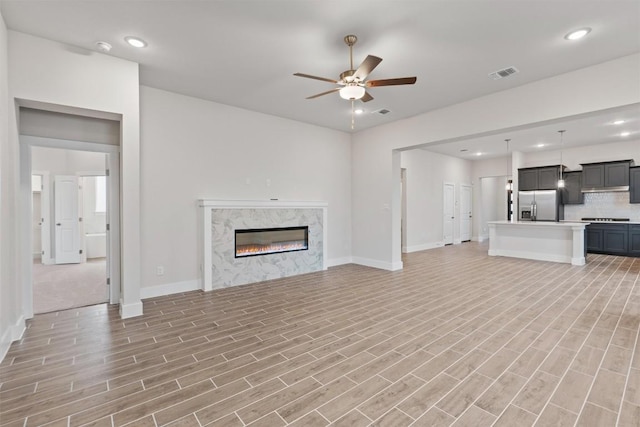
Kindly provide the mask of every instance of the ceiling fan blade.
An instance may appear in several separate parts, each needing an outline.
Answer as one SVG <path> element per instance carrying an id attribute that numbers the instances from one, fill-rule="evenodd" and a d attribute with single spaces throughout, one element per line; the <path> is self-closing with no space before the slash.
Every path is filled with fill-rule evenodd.
<path id="1" fill-rule="evenodd" d="M 368 102 L 374 99 L 368 92 L 365 92 L 364 96 L 360 99 L 363 102 Z"/>
<path id="2" fill-rule="evenodd" d="M 338 87 L 325 92 L 310 96 L 305 99 L 312 99 L 325 95 L 335 92 L 340 90 L 341 88 Z"/>
<path id="3" fill-rule="evenodd" d="M 382 60 L 383 59 L 375 56 L 368 55 L 365 59 L 360 65 L 353 75 L 353 79 L 358 79 L 363 82 L 364 80 Z"/>
<path id="4" fill-rule="evenodd" d="M 294 73 L 294 76 L 296 76 L 314 79 L 328 82 L 333 83 L 337 83 L 337 81 L 336 80 L 327 78 L 310 75 L 302 73 Z"/>
<path id="5" fill-rule="evenodd" d="M 418 78 L 414 77 L 405 77 L 403 78 L 386 79 L 366 81 L 365 85 L 367 87 L 391 86 L 394 85 L 405 85 L 414 84 Z"/>

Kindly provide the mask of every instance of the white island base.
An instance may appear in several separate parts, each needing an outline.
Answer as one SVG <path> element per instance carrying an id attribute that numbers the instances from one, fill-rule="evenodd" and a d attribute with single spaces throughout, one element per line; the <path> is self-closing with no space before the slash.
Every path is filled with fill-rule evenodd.
<path id="1" fill-rule="evenodd" d="M 505 221 L 493 221 L 488 223 L 490 231 L 489 242 L 489 256 L 503 256 L 538 260 L 582 265 L 586 264 L 585 239 L 585 228 L 588 223 L 572 222 L 552 222 L 530 221 L 515 222 Z"/>

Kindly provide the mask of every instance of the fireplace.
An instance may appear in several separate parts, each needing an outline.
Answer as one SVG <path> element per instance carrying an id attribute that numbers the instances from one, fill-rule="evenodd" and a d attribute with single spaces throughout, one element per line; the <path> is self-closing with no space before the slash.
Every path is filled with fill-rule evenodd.
<path id="1" fill-rule="evenodd" d="M 309 249 L 309 226 L 300 226 L 296 227 L 267 228 L 255 229 L 235 229 L 235 258 L 240 258 L 286 252 L 303 251 Z"/>
<path id="2" fill-rule="evenodd" d="M 319 271 L 328 269 L 326 257 L 328 244 L 327 213 L 327 202 L 270 200 L 262 201 L 212 200 L 199 200 L 199 214 L 202 227 L 200 243 L 200 254 L 202 261 L 202 289 L 208 291 Z M 247 245 L 251 243 L 259 246 L 269 243 L 278 243 L 295 241 L 296 247 L 278 247 L 268 256 L 256 256 L 262 248 L 253 249 L 252 253 L 238 255 L 236 247 Z M 261 232 L 258 239 L 252 239 L 251 232 Z M 295 230 L 294 234 L 290 235 L 287 230 Z"/>

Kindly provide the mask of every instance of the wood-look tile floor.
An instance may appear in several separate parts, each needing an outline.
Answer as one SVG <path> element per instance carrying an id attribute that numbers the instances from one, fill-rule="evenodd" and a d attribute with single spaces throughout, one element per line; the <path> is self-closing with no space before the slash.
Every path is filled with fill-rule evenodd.
<path id="1" fill-rule="evenodd" d="M 487 245 L 468 243 L 406 255 L 404 271 L 390 272 L 354 265 L 340 266 L 327 271 L 206 293 L 198 291 L 144 301 L 144 316 L 120 321 L 116 308 L 103 305 L 39 315 L 30 321 L 23 339 L 13 344 L 0 367 L 0 425 L 5 426 L 245 426 L 492 426 L 640 426 L 640 259 L 591 255 L 585 267 L 487 256 Z"/>

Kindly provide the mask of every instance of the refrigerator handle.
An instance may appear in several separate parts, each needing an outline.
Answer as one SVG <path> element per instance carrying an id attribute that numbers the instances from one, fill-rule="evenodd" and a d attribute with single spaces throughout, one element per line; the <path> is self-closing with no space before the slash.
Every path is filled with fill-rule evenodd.
<path id="1" fill-rule="evenodd" d="M 531 208 L 532 216 L 532 220 L 537 220 L 537 205 L 534 200 L 534 202 L 532 202 Z"/>

